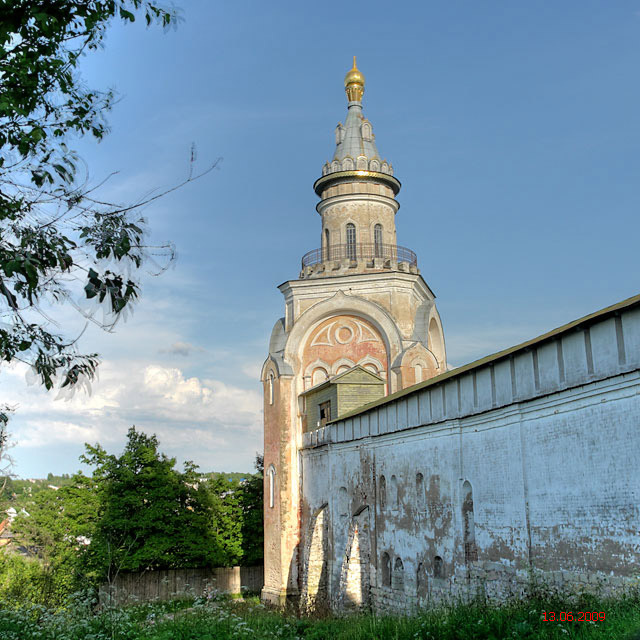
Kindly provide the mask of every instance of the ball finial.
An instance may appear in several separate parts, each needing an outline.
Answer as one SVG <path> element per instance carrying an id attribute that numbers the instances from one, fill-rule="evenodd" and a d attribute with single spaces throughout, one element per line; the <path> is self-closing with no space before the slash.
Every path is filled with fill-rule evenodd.
<path id="1" fill-rule="evenodd" d="M 356 65 L 356 56 L 353 57 L 353 68 L 346 74 L 344 84 L 345 82 L 345 88 L 349 101 L 361 101 L 364 91 L 365 78 Z"/>

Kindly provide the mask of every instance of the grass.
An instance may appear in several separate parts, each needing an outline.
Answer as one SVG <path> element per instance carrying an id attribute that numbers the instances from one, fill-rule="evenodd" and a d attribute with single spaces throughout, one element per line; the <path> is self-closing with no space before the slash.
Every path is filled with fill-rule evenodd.
<path id="1" fill-rule="evenodd" d="M 75 600 L 66 610 L 52 612 L 40 607 L 0 608 L 0 639 L 5 640 L 223 640 L 232 639 L 322 640 L 326 639 L 351 640 L 488 640 L 521 639 L 631 640 L 640 637 L 640 593 L 615 600 L 608 600 L 584 594 L 571 602 L 559 596 L 540 597 L 496 607 L 484 603 L 462 604 L 430 611 L 414 616 L 376 616 L 369 614 L 346 617 L 308 617 L 298 618 L 265 608 L 255 597 L 242 601 L 220 598 L 147 604 L 93 613 L 90 600 Z M 543 611 L 569 611 L 605 611 L 605 620 L 598 622 L 544 622 Z"/>

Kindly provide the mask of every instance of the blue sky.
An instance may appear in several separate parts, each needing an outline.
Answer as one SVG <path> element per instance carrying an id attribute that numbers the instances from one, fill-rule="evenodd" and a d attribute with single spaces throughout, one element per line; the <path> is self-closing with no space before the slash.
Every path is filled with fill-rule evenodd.
<path id="1" fill-rule="evenodd" d="M 366 78 L 364 113 L 372 121 L 379 152 L 392 162 L 402 186 L 397 224 L 399 243 L 417 252 L 422 275 L 436 293 L 451 364 L 459 365 L 524 340 L 638 292 L 640 216 L 640 0 L 492 2 L 455 1 L 382 3 L 215 2 L 182 0 L 183 21 L 174 32 L 114 23 L 102 50 L 85 58 L 82 73 L 89 86 L 116 88 L 121 99 L 109 116 L 112 132 L 103 142 L 75 141 L 95 183 L 117 170 L 101 193 L 112 200 L 131 201 L 153 189 L 171 186 L 187 174 L 190 143 L 195 143 L 201 168 L 222 157 L 218 169 L 146 209 L 153 240 L 173 239 L 179 252 L 175 266 L 159 278 L 144 276 L 144 296 L 129 319 L 108 336 L 90 328 L 83 338 L 85 348 L 102 353 L 102 372 L 89 397 L 79 392 L 65 401 L 27 383 L 22 368 L 0 369 L 2 400 L 19 406 L 11 422 L 17 473 L 24 477 L 76 471 L 84 442 L 99 442 L 111 451 L 120 451 L 130 424 L 158 434 L 163 450 L 181 460 L 192 459 L 206 470 L 249 470 L 262 444 L 259 372 L 274 321 L 282 314 L 282 298 L 275 286 L 298 275 L 300 257 L 321 242 L 312 184 L 334 151 L 334 127 L 347 113 L 342 81 L 354 54 Z M 57 309 L 63 327 L 80 327 L 72 311 Z"/>

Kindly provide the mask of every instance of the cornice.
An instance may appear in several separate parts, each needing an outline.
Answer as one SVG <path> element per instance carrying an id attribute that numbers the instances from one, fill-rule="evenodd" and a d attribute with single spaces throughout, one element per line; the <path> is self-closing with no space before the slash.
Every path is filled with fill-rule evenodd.
<path id="1" fill-rule="evenodd" d="M 394 176 L 384 173 L 366 170 L 350 170 L 346 171 L 340 171 L 326 174 L 314 182 L 314 190 L 320 198 L 322 191 L 330 185 L 335 183 L 352 182 L 382 182 L 391 187 L 396 196 L 400 190 L 402 184 Z"/>

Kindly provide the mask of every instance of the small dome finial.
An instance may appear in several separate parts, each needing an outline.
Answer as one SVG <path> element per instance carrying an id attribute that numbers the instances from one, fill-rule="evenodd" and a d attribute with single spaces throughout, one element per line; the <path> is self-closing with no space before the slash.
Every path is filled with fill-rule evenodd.
<path id="1" fill-rule="evenodd" d="M 361 101 L 364 91 L 365 77 L 358 69 L 356 65 L 356 56 L 353 57 L 353 68 L 346 74 L 344 84 L 345 82 L 345 88 L 349 101 Z"/>

